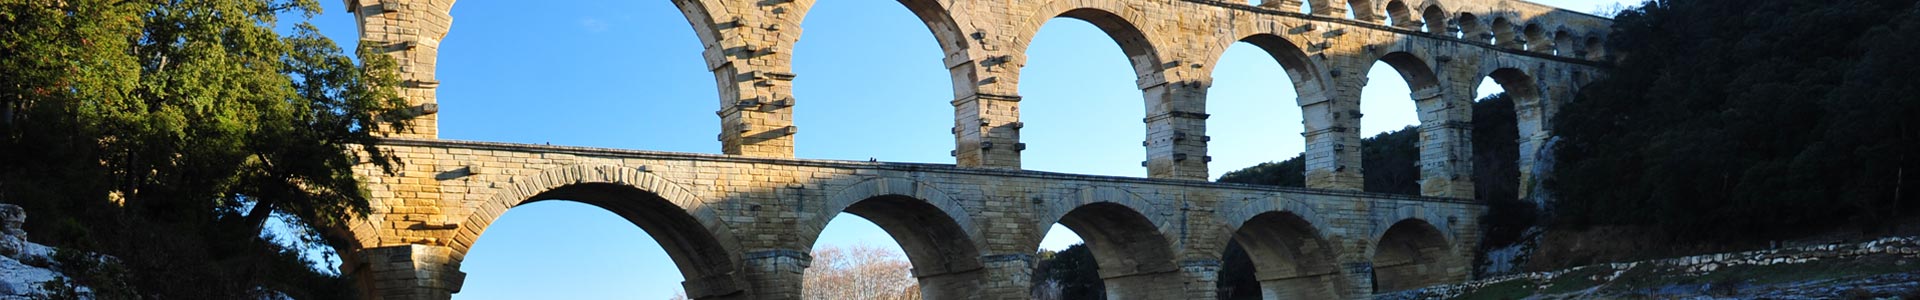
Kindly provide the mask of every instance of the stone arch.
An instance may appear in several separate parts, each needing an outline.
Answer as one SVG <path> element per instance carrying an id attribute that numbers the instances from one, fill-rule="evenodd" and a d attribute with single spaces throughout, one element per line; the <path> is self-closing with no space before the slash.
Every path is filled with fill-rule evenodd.
<path id="1" fill-rule="evenodd" d="M 1423 112 L 1434 111 L 1441 108 L 1442 103 L 1437 101 L 1428 101 L 1436 98 L 1432 96 L 1440 95 L 1441 83 L 1437 74 L 1427 59 L 1411 52 L 1401 51 L 1396 51 L 1379 56 L 1378 61 L 1385 63 L 1395 69 L 1406 83 L 1412 93 L 1409 97 L 1416 102 L 1417 109 Z M 1431 117 L 1421 112 L 1419 116 L 1421 123 L 1432 121 Z"/>
<path id="2" fill-rule="evenodd" d="M 1454 36 L 1449 25 L 1450 22 L 1444 9 L 1439 4 L 1429 4 L 1423 10 L 1422 21 L 1424 24 L 1427 33 L 1448 36 Z"/>
<path id="3" fill-rule="evenodd" d="M 1383 229 L 1372 252 L 1373 276 L 1373 290 L 1376 294 L 1406 290 L 1465 279 L 1464 274 L 1453 274 L 1465 271 L 1463 261 L 1455 257 L 1451 237 L 1446 234 L 1447 230 L 1429 223 L 1428 219 L 1411 218 L 1398 221 Z"/>
<path id="4" fill-rule="evenodd" d="M 1521 138 L 1529 137 L 1542 128 L 1545 122 L 1541 113 L 1544 98 L 1543 89 L 1535 77 L 1518 67 L 1505 66 L 1496 63 L 1484 67 L 1480 74 L 1485 74 L 1499 84 L 1513 101 Z M 1478 90 L 1480 81 L 1476 80 L 1470 90 Z"/>
<path id="5" fill-rule="evenodd" d="M 1242 262 L 1235 261 L 1223 262 L 1231 264 L 1247 264 L 1254 267 L 1254 278 L 1259 282 L 1261 295 L 1267 299 L 1338 299 L 1351 298 L 1344 293 L 1351 290 L 1351 282 L 1342 278 L 1337 263 L 1338 251 L 1334 243 L 1327 239 L 1310 219 L 1311 210 L 1270 210 L 1257 212 L 1249 211 L 1250 217 L 1230 221 L 1232 240 L 1246 252 L 1248 261 Z"/>
<path id="6" fill-rule="evenodd" d="M 1522 32 L 1525 37 L 1525 42 L 1526 50 L 1543 53 L 1551 53 L 1552 49 L 1551 44 L 1553 40 L 1549 38 L 1543 27 L 1537 23 L 1528 23 Z"/>
<path id="7" fill-rule="evenodd" d="M 904 250 L 925 299 L 961 299 L 978 292 L 983 279 L 981 251 L 985 247 L 980 242 L 978 228 L 965 208 L 946 193 L 928 184 L 907 179 L 875 176 L 842 189 L 829 197 L 824 210 L 809 222 L 805 243 L 811 245 L 832 216 L 840 212 L 850 213 L 873 222 L 887 232 Z"/>
<path id="8" fill-rule="evenodd" d="M 1365 23 L 1374 24 L 1379 24 L 1381 17 L 1377 11 L 1378 7 L 1373 4 L 1372 0 L 1348 0 L 1349 9 L 1352 14 L 1354 19 Z"/>
<path id="9" fill-rule="evenodd" d="M 687 189 L 666 179 L 636 169 L 603 165 L 567 165 L 513 178 L 507 186 L 496 189 L 492 196 L 467 213 L 465 221 L 459 223 L 450 245 L 454 250 L 454 261 L 460 260 L 489 225 L 510 208 L 532 202 L 552 200 L 571 200 L 603 208 L 623 217 L 649 233 L 666 251 L 686 280 L 683 284 L 690 296 L 696 297 L 733 294 L 746 288 L 743 279 L 735 277 L 735 265 L 741 248 L 728 225 L 721 221 L 714 211 Z"/>
<path id="10" fill-rule="evenodd" d="M 1391 26 L 1412 30 L 1419 30 L 1420 24 L 1415 19 L 1409 7 L 1401 0 L 1390 0 L 1385 6 L 1386 15 L 1391 21 Z"/>
<path id="11" fill-rule="evenodd" d="M 1584 43 L 1584 50 L 1585 54 L 1581 56 L 1591 60 L 1599 60 L 1604 58 L 1604 50 L 1603 39 L 1599 36 L 1595 35 L 1587 38 Z"/>
<path id="12" fill-rule="evenodd" d="M 1162 230 L 1170 224 L 1154 205 L 1139 196 L 1121 188 L 1101 186 L 1090 186 L 1081 188 L 1061 199 L 1053 201 L 1043 210 L 1036 228 L 1042 228 L 1030 245 L 1038 245 L 1038 237 L 1043 237 L 1051 224 L 1059 223 L 1079 234 L 1095 257 L 1101 278 L 1106 282 L 1108 296 L 1114 299 L 1164 299 L 1177 298 L 1183 291 L 1179 265 L 1175 261 L 1175 241 Z"/>
<path id="13" fill-rule="evenodd" d="M 1524 45 L 1518 41 L 1519 35 L 1515 30 L 1513 23 L 1507 17 L 1501 16 L 1494 19 L 1491 25 L 1491 31 L 1493 35 L 1495 45 L 1503 48 L 1516 49 L 1521 49 Z"/>
<path id="14" fill-rule="evenodd" d="M 1578 57 L 1575 53 L 1575 46 L 1574 41 L 1576 38 L 1566 27 L 1562 26 L 1553 33 L 1552 49 L 1552 53 L 1558 56 L 1569 57 Z"/>
<path id="15" fill-rule="evenodd" d="M 1042 26 L 1047 22 L 1057 18 L 1069 18 L 1088 22 L 1100 29 L 1119 45 L 1123 52 L 1129 59 L 1138 78 L 1143 82 L 1154 76 L 1159 76 L 1166 67 L 1156 44 L 1156 39 L 1137 26 L 1138 22 L 1115 12 L 1122 11 L 1136 10 L 1116 1 L 1089 1 L 1055 0 L 1049 2 L 1027 21 L 1023 34 L 1018 40 L 1015 52 L 1022 53 L 1021 60 L 1024 65 L 1024 53 Z"/>
<path id="16" fill-rule="evenodd" d="M 1458 30 L 1460 33 L 1459 37 L 1468 40 L 1478 42 L 1488 42 L 1490 37 L 1478 16 L 1471 13 L 1461 12 L 1455 20 L 1458 26 Z"/>
<path id="17" fill-rule="evenodd" d="M 1201 74 L 1211 74 L 1228 48 L 1237 42 L 1244 42 L 1254 45 L 1267 53 L 1280 64 L 1295 87 L 1297 104 L 1303 105 L 1311 102 L 1310 98 L 1321 94 L 1328 89 L 1324 85 L 1332 81 L 1324 77 L 1325 72 L 1321 72 L 1322 68 L 1318 61 L 1311 59 L 1297 42 L 1287 38 L 1282 34 L 1270 32 L 1253 32 L 1232 40 L 1222 40 L 1208 56 L 1209 61 L 1205 64 Z M 1263 28 L 1274 28 L 1276 27 L 1259 26 Z"/>
<path id="18" fill-rule="evenodd" d="M 955 15 L 948 5 L 951 1 L 931 0 L 897 0 L 902 5 L 922 21 L 940 46 L 945 56 L 945 65 L 952 66 L 955 61 L 964 61 L 977 56 L 973 46 L 965 36 L 967 31 L 962 27 L 964 14 Z M 796 23 L 803 24 L 806 15 L 818 0 L 796 0 L 797 6 L 808 8 L 799 10 Z M 974 87 L 955 81 L 957 93 L 970 93 Z M 975 78 L 972 68 L 967 68 L 965 74 L 954 74 L 965 78 Z M 805 38 L 804 33 L 796 38 Z"/>
<path id="19" fill-rule="evenodd" d="M 1335 17 L 1345 17 L 1334 14 L 1334 0 L 1306 0 L 1305 6 L 1303 8 L 1311 11 L 1311 15 Z M 1307 13 L 1305 10 L 1301 13 Z"/>

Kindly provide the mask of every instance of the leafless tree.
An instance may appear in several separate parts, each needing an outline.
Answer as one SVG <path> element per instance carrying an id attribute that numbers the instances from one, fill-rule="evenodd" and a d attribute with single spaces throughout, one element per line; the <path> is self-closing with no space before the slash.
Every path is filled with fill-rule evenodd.
<path id="1" fill-rule="evenodd" d="M 902 254 L 877 246 L 862 244 L 845 247 L 827 247 L 815 249 L 811 266 L 806 271 L 803 284 L 804 298 L 811 300 L 919 300 L 920 296 L 917 280 L 911 276 L 909 263 Z"/>
<path id="2" fill-rule="evenodd" d="M 911 266 L 903 254 L 877 246 L 861 244 L 845 247 L 829 246 L 815 249 L 812 260 L 803 277 L 803 298 L 809 300 L 921 300 L 917 279 L 911 276 Z M 683 291 L 676 294 L 671 300 L 688 300 L 688 296 Z"/>

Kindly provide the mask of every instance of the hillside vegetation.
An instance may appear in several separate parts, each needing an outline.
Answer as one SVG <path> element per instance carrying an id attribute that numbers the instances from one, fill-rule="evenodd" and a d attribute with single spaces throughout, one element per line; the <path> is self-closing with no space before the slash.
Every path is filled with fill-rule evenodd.
<path id="1" fill-rule="evenodd" d="M 1608 77 L 1582 89 L 1577 99 L 1562 110 L 1553 124 L 1562 140 L 1555 180 L 1546 183 L 1559 194 L 1558 224 L 1574 228 L 1596 225 L 1654 228 L 1676 239 L 1730 242 L 1788 238 L 1835 229 L 1882 231 L 1899 218 L 1913 213 L 1920 181 L 1920 59 L 1920 15 L 1913 0 L 1673 0 L 1652 2 L 1620 12 L 1608 41 L 1617 63 Z"/>

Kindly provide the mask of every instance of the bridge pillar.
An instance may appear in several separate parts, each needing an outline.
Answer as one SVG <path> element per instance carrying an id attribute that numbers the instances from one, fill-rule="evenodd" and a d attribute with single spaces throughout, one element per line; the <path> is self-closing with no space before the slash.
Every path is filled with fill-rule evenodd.
<path id="1" fill-rule="evenodd" d="M 1220 297 L 1217 293 L 1219 278 L 1219 272 L 1221 268 L 1221 261 L 1217 259 L 1200 259 L 1181 262 L 1181 272 L 1184 278 L 1184 292 L 1182 299 L 1209 300 Z"/>
<path id="2" fill-rule="evenodd" d="M 720 109 L 716 113 L 721 121 L 721 130 L 718 136 L 724 154 L 762 157 L 793 158 L 793 137 L 799 129 L 793 126 L 792 109 L 797 100 L 792 96 L 792 80 L 797 76 L 790 71 L 790 51 L 792 34 L 782 35 L 776 28 L 798 28 L 797 24 L 762 25 L 735 27 L 747 38 L 732 38 L 708 45 L 704 53 L 709 68 L 715 74 L 720 93 Z M 780 18 L 754 18 L 762 22 L 773 23 L 791 23 Z"/>
<path id="3" fill-rule="evenodd" d="M 743 257 L 741 266 L 751 294 L 743 299 L 802 299 L 803 295 L 802 285 L 804 281 L 803 272 L 810 264 L 812 259 L 805 251 L 788 249 L 770 249 L 766 250 L 748 252 Z"/>
<path id="4" fill-rule="evenodd" d="M 1142 121 L 1146 123 L 1146 140 L 1142 143 L 1146 147 L 1147 157 L 1145 163 L 1150 178 L 1193 180 L 1208 180 L 1208 163 L 1211 159 L 1207 154 L 1207 144 L 1210 138 L 1206 134 L 1206 121 L 1209 116 L 1206 112 L 1205 103 L 1207 84 L 1202 81 L 1168 82 L 1162 72 L 1141 78 L 1138 82 L 1145 95 L 1148 115 Z"/>
<path id="5" fill-rule="evenodd" d="M 1021 153 L 1024 149 L 1024 144 L 1020 143 L 1020 129 L 1024 126 L 1020 122 L 1018 106 L 1021 99 L 1019 96 L 972 93 L 952 102 L 955 108 L 955 122 L 954 133 L 956 140 L 956 148 L 953 153 L 957 165 L 963 167 L 1010 169 L 1019 169 L 1021 165 Z"/>
<path id="6" fill-rule="evenodd" d="M 999 299 L 1004 300 L 1031 299 L 1032 291 L 1033 271 L 1037 261 L 1033 254 L 1019 253 L 1012 254 L 982 255 L 981 260 L 983 264 L 982 274 L 983 281 L 979 285 L 979 290 L 973 294 L 980 295 L 974 299 Z"/>
<path id="7" fill-rule="evenodd" d="M 365 299 L 377 299 L 388 300 L 411 299 L 429 300 L 450 299 L 451 295 L 460 291 L 466 273 L 459 271 L 459 262 L 453 249 L 449 247 L 414 244 L 361 249 L 351 255 L 343 256 L 349 260 L 342 266 L 342 273 L 353 275 Z"/>
<path id="8" fill-rule="evenodd" d="M 418 116 L 408 122 L 406 131 L 383 127 L 377 131 L 388 136 L 414 138 L 437 138 L 437 107 L 436 92 L 438 82 L 435 75 L 438 47 L 450 28 L 452 19 L 449 13 L 453 1 L 405 0 L 370 1 L 346 0 L 347 11 L 353 13 L 357 20 L 360 39 L 393 58 L 397 64 L 400 81 L 399 95 L 404 98 L 411 109 Z"/>
<path id="9" fill-rule="evenodd" d="M 1474 188 L 1472 167 L 1471 120 L 1471 95 L 1449 95 L 1464 90 L 1434 87 L 1413 92 L 1412 96 L 1420 110 L 1422 122 L 1419 127 L 1420 146 L 1420 180 L 1421 194 L 1425 196 L 1461 198 L 1474 198 Z"/>
<path id="10" fill-rule="evenodd" d="M 1306 144 L 1305 157 L 1306 186 L 1310 188 L 1359 191 L 1365 187 L 1362 173 L 1359 125 L 1360 125 L 1358 95 L 1330 91 L 1317 95 L 1301 95 Z"/>

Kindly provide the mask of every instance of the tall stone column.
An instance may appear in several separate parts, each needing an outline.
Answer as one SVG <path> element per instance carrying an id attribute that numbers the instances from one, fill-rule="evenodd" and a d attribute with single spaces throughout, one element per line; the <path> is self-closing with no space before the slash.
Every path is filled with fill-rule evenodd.
<path id="1" fill-rule="evenodd" d="M 955 109 L 955 119 L 952 131 L 955 137 L 955 148 L 952 152 L 958 166 L 965 167 L 1007 169 L 1021 169 L 1021 154 L 1025 147 L 1020 141 L 1020 133 L 1024 125 L 1020 120 L 1019 103 L 1022 99 L 1017 93 L 1018 68 L 1013 61 L 1013 54 L 1000 55 L 984 54 L 988 57 L 974 57 L 975 53 L 967 49 L 957 49 L 947 55 L 946 62 L 951 73 L 956 98 L 951 102 Z M 1003 48 L 992 43 L 1006 43 L 1005 38 L 991 37 L 981 33 L 974 42 L 983 44 L 982 48 Z"/>
<path id="2" fill-rule="evenodd" d="M 1365 186 L 1362 173 L 1359 125 L 1359 106 L 1357 93 L 1347 93 L 1336 90 L 1315 95 L 1301 95 L 1305 134 L 1306 186 L 1310 188 L 1359 191 Z"/>
<path id="3" fill-rule="evenodd" d="M 1206 84 L 1198 81 L 1169 83 L 1164 74 L 1158 72 L 1142 78 L 1137 82 L 1145 94 L 1147 117 L 1142 120 L 1146 123 L 1146 139 L 1142 145 L 1146 147 L 1147 157 L 1145 163 L 1150 178 L 1194 180 L 1207 180 L 1209 175 L 1208 168 L 1207 144 L 1210 139 L 1206 134 L 1206 121 L 1209 115 L 1205 113 Z"/>
<path id="4" fill-rule="evenodd" d="M 707 46 L 704 56 L 720 90 L 720 108 L 716 113 L 721 121 L 721 131 L 718 136 L 724 154 L 762 157 L 793 158 L 793 137 L 799 130 L 793 125 L 792 108 L 797 102 L 792 95 L 792 80 L 797 76 L 791 72 L 790 49 L 797 37 L 798 31 L 786 28 L 800 28 L 786 17 L 757 15 L 738 19 L 729 24 L 721 40 Z M 760 14 L 776 14 L 772 12 L 756 12 Z M 777 2 L 784 6 L 792 2 Z"/>
<path id="5" fill-rule="evenodd" d="M 364 299 L 396 300 L 405 299 L 434 300 L 439 299 L 450 299 L 452 294 L 460 291 L 465 275 L 459 268 L 458 256 L 451 247 L 413 244 L 362 249 L 350 256 L 342 268 L 343 274 L 351 274 L 357 280 Z"/>
<path id="6" fill-rule="evenodd" d="M 430 139 L 437 138 L 437 111 L 436 89 L 439 83 L 435 76 L 438 47 L 450 28 L 452 19 L 449 13 L 454 1 L 408 0 L 345 0 L 348 11 L 356 15 L 360 39 L 375 48 L 371 51 L 380 51 L 392 57 L 397 64 L 401 85 L 399 93 L 417 116 L 407 124 L 406 131 L 383 127 L 378 130 L 386 136 Z"/>
<path id="7" fill-rule="evenodd" d="M 1420 180 L 1421 194 L 1425 196 L 1463 198 L 1474 198 L 1474 188 L 1472 168 L 1471 117 L 1470 108 L 1472 95 L 1449 95 L 1466 89 L 1449 89 L 1437 86 L 1416 91 L 1411 95 L 1420 111 L 1422 121 L 1419 127 L 1420 155 Z"/>
<path id="8" fill-rule="evenodd" d="M 974 93 L 952 101 L 955 108 L 955 122 L 954 133 L 956 140 L 956 148 L 953 153 L 957 165 L 964 167 L 1007 169 L 1019 169 L 1021 165 L 1021 153 L 1026 146 L 1019 139 L 1020 130 L 1025 125 L 1019 121 L 1019 96 L 978 93 Z"/>

